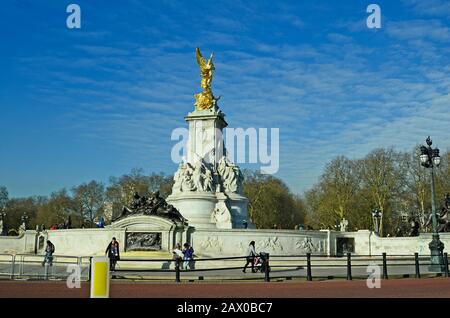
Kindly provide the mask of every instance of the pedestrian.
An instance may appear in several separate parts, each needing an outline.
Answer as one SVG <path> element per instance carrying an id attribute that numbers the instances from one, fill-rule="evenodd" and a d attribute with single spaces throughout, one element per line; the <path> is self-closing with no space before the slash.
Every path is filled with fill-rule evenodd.
<path id="1" fill-rule="evenodd" d="M 182 265 L 182 261 L 184 256 L 182 249 L 182 247 L 180 243 L 177 243 L 172 251 L 173 257 L 174 262 L 175 260 L 175 264 L 176 266 L 180 264 Z"/>
<path id="2" fill-rule="evenodd" d="M 191 265 L 193 258 L 194 254 L 194 250 L 190 244 L 186 243 L 182 246 L 184 246 L 184 248 L 182 252 L 184 256 L 184 260 L 183 267 L 185 270 L 190 269 L 191 269 Z"/>
<path id="3" fill-rule="evenodd" d="M 117 241 L 115 237 L 113 237 L 111 242 L 109 244 L 105 252 L 105 254 L 107 254 L 110 260 L 110 271 L 115 271 L 115 267 L 118 260 L 120 260 L 119 246 L 119 242 Z"/>
<path id="4" fill-rule="evenodd" d="M 99 228 L 104 228 L 105 224 L 104 218 L 102 217 L 100 217 L 98 221 L 97 223 L 96 221 L 96 226 Z"/>
<path id="5" fill-rule="evenodd" d="M 172 252 L 173 254 L 173 259 L 176 260 L 182 260 L 184 256 L 183 251 L 182 253 L 182 248 L 180 243 L 177 243 L 175 247 Z"/>
<path id="6" fill-rule="evenodd" d="M 195 269 L 195 263 L 194 258 L 195 256 L 193 247 L 190 245 L 189 244 L 189 249 L 190 259 L 191 257 L 189 264 L 190 269 Z"/>
<path id="7" fill-rule="evenodd" d="M 72 225 L 71 216 L 69 215 L 65 223 L 64 224 L 64 228 L 67 229 L 71 229 L 72 227 Z"/>
<path id="8" fill-rule="evenodd" d="M 52 266 L 53 258 L 53 254 L 55 251 L 55 247 L 53 243 L 49 240 L 47 240 L 47 244 L 45 250 L 45 255 L 44 259 L 42 263 L 42 266 L 45 266 L 45 264 L 49 264 L 49 266 Z"/>
<path id="9" fill-rule="evenodd" d="M 248 265 L 251 264 L 251 268 L 253 273 L 255 273 L 256 272 L 254 268 L 254 261 L 257 254 L 256 255 L 255 245 L 255 241 L 251 241 L 247 250 L 246 261 L 246 263 L 243 269 L 244 274 Z"/>

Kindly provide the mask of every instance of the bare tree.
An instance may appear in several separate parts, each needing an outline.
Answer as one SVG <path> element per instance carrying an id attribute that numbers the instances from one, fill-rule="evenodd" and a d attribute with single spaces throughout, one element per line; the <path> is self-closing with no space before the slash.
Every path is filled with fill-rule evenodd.
<path id="1" fill-rule="evenodd" d="M 305 208 L 301 198 L 292 194 L 282 180 L 272 176 L 264 175 L 258 172 L 247 171 L 244 171 L 245 179 L 244 177 L 243 191 L 249 200 L 248 209 L 250 220 L 255 224 L 257 228 L 272 228 L 276 226 L 278 228 L 293 228 L 297 225 L 304 222 Z"/>
<path id="2" fill-rule="evenodd" d="M 358 178 L 357 167 L 353 161 L 345 157 L 341 156 L 332 160 L 326 167 L 317 184 L 306 194 L 308 200 L 314 207 L 308 208 L 308 222 L 315 227 L 335 229 L 336 225 L 344 218 L 348 219 L 351 218 L 350 227 L 354 227 L 359 216 L 356 210 L 359 207 L 357 203 L 357 196 L 360 191 L 360 181 Z"/>
<path id="3" fill-rule="evenodd" d="M 93 226 L 95 218 L 102 215 L 104 206 L 105 198 L 105 193 L 103 184 L 96 181 L 91 181 L 91 182 L 82 184 L 78 186 L 73 188 L 74 199 L 75 203 L 76 209 L 81 217 L 85 219 L 89 220 L 89 226 Z"/>

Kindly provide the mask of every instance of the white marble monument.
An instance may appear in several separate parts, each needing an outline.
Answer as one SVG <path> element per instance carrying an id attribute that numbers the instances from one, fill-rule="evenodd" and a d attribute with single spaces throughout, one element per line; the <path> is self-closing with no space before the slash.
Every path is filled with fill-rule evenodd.
<path id="1" fill-rule="evenodd" d="M 200 67 L 202 79 L 201 84 L 203 92 L 195 95 L 196 101 L 194 111 L 188 114 L 185 118 L 189 126 L 189 134 L 187 146 L 187 157 L 179 166 L 174 176 L 174 183 L 171 195 L 167 198 L 167 202 L 175 206 L 188 221 L 189 225 L 198 228 L 224 229 L 243 228 L 245 221 L 252 226 L 247 214 L 247 206 L 248 200 L 242 193 L 243 176 L 239 167 L 226 157 L 226 151 L 223 138 L 223 130 L 227 125 L 222 111 L 218 109 L 217 100 L 213 95 L 211 89 L 211 82 L 214 68 L 212 57 L 207 61 L 202 57 L 200 52 L 197 48 L 197 61 Z"/>
<path id="2" fill-rule="evenodd" d="M 26 230 L 26 216 L 22 218 L 21 230 L 19 236 L 0 236 L 0 254 L 0 261 L 9 261 L 18 254 L 26 254 L 35 257 L 44 253 L 46 240 L 51 240 L 56 247 L 56 259 L 62 255 L 81 257 L 103 255 L 106 247 L 113 237 L 117 238 L 121 245 L 121 253 L 140 253 L 146 257 L 171 258 L 171 252 L 175 244 L 188 242 L 194 247 L 196 255 L 200 257 L 244 256 L 250 241 L 256 241 L 256 250 L 271 253 L 271 255 L 303 255 L 307 253 L 332 256 L 342 254 L 344 243 L 347 251 L 350 243 L 352 253 L 359 255 L 379 255 L 384 252 L 399 255 L 428 254 L 432 233 L 423 233 L 416 237 L 383 238 L 370 231 L 347 232 L 348 222 L 344 218 L 340 224 L 340 231 L 310 231 L 263 229 L 255 230 L 247 215 L 247 199 L 242 192 L 243 177 L 239 168 L 227 157 L 221 131 L 227 126 L 224 114 L 218 109 L 217 100 L 212 93 L 211 82 L 214 69 L 212 57 L 206 62 L 197 48 L 197 59 L 201 72 L 203 92 L 195 95 L 195 110 L 186 116 L 189 127 L 189 137 L 186 157 L 175 173 L 172 194 L 164 201 L 157 193 L 144 200 L 138 196 L 131 209 L 124 209 L 121 216 L 104 228 L 88 229 L 71 229 L 44 231 Z M 447 249 L 450 245 L 450 233 L 442 233 L 441 238 Z M 167 262 L 157 263 L 153 261 L 144 265 L 166 268 Z M 172 204 L 188 221 L 188 226 L 172 207 L 166 203 Z M 211 266 L 205 262 L 199 262 L 199 266 Z M 245 230 L 244 221 L 248 222 L 249 228 Z M 125 268 L 130 265 L 121 263 Z M 2 225 L 0 220 L 0 233 Z"/>

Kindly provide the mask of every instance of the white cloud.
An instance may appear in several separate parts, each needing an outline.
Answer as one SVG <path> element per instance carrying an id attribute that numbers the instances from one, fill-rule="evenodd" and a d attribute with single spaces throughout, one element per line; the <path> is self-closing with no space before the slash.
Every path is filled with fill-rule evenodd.
<path id="1" fill-rule="evenodd" d="M 438 20 L 432 20 L 429 19 L 425 20 L 412 20 L 396 22 L 391 21 L 387 23 L 386 29 L 388 34 L 396 38 L 404 40 L 415 40 L 428 39 L 436 41 L 447 42 L 450 40 L 450 28 L 445 26 Z"/>
<path id="2" fill-rule="evenodd" d="M 21 58 L 23 70 L 34 80 L 29 86 L 36 100 L 67 109 L 60 124 L 72 129 L 73 134 L 123 150 L 118 160 L 126 167 L 145 166 L 157 171 L 164 169 L 170 174 L 176 167 L 170 161 L 170 132 L 177 127 L 185 127 L 184 116 L 193 109 L 193 94 L 200 91 L 198 69 L 195 63 L 194 47 L 201 44 L 205 56 L 214 50 L 216 54 L 216 71 L 213 83 L 215 94 L 223 96 L 219 102 L 231 127 L 280 128 L 280 176 L 288 183 L 294 192 L 301 192 L 315 183 L 325 164 L 335 156 L 361 157 L 374 148 L 394 146 L 407 150 L 430 134 L 440 148 L 450 147 L 447 128 L 450 117 L 448 110 L 450 87 L 449 47 L 450 29 L 440 20 L 387 21 L 384 32 L 371 35 L 382 43 L 358 41 L 356 35 L 343 32 L 341 28 L 361 31 L 365 21 L 343 24 L 333 32 L 325 31 L 328 41 L 317 44 L 300 42 L 290 43 L 277 43 L 258 41 L 245 34 L 249 21 L 239 21 L 229 18 L 219 18 L 212 23 L 217 27 L 188 37 L 178 36 L 166 36 L 165 30 L 160 31 L 163 38 L 158 43 L 111 43 L 109 47 L 98 45 L 78 44 L 73 47 L 84 52 L 82 56 L 69 56 L 54 54 L 37 58 Z M 306 24 L 295 16 L 286 15 L 280 19 L 301 28 Z M 241 3 L 245 11 L 250 15 L 254 8 Z M 179 28 L 173 18 L 166 18 L 173 24 L 167 28 Z"/>
<path id="3" fill-rule="evenodd" d="M 450 16 L 450 3 L 446 0 L 403 0 L 404 6 L 412 8 L 415 13 L 420 14 L 427 16 L 443 16 L 447 18 Z"/>

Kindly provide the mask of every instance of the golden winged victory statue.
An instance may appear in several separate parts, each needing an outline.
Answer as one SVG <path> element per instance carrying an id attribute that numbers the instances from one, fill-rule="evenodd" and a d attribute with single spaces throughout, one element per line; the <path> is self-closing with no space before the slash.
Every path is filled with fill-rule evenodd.
<path id="1" fill-rule="evenodd" d="M 199 48 L 196 48 L 196 57 L 197 63 L 200 68 L 201 81 L 201 85 L 203 92 L 194 95 L 196 102 L 195 101 L 196 110 L 204 110 L 213 108 L 215 109 L 218 98 L 215 98 L 212 92 L 211 85 L 213 74 L 215 68 L 213 63 L 213 59 L 214 53 L 212 53 L 210 57 L 207 61 L 202 55 Z"/>

